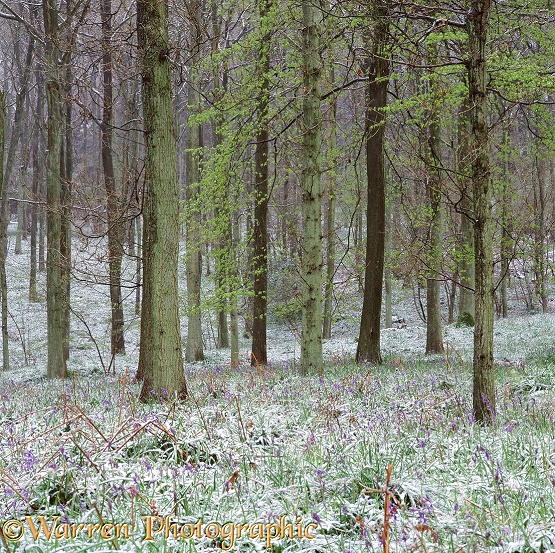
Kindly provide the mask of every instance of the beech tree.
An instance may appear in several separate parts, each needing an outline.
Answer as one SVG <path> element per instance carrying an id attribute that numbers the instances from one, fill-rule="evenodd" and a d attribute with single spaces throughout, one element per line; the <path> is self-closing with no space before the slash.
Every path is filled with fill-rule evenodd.
<path id="1" fill-rule="evenodd" d="M 63 209 L 62 198 L 62 175 L 61 168 L 63 160 L 62 153 L 64 135 L 63 92 L 60 62 L 62 55 L 59 49 L 60 40 L 58 7 L 54 0 L 43 0 L 43 10 L 45 37 L 46 95 L 48 113 L 47 122 L 47 140 L 46 171 L 47 197 L 47 334 L 48 351 L 47 372 L 48 378 L 67 377 L 66 353 L 69 340 L 68 327 L 66 323 L 66 314 L 68 299 L 67 283 L 64 279 L 63 270 L 64 231 L 67 227 L 67 222 L 63 220 L 68 213 Z"/>
<path id="2" fill-rule="evenodd" d="M 320 110 L 320 82 L 322 67 L 320 39 L 322 12 L 311 0 L 304 0 L 302 4 L 303 16 L 302 74 L 303 78 L 303 113 L 301 123 L 302 135 L 302 146 L 301 157 L 303 165 L 301 177 L 303 224 L 302 261 L 301 271 L 302 287 L 301 373 L 306 374 L 322 373 L 323 369 L 322 346 L 322 273 L 323 267 L 321 205 L 321 177 L 320 158 L 322 118 Z"/>
<path id="3" fill-rule="evenodd" d="M 389 23 L 387 2 L 379 1 L 374 12 L 374 35 L 367 45 L 368 55 L 365 68 L 368 75 L 368 81 L 366 93 L 366 113 L 365 118 L 367 185 L 367 220 L 364 295 L 356 358 L 357 362 L 367 361 L 381 364 L 380 339 L 380 326 L 383 278 L 385 234 L 385 177 L 384 156 L 385 108 L 387 104 L 387 92 L 389 76 L 389 64 L 386 51 Z"/>
<path id="4" fill-rule="evenodd" d="M 119 197 L 116 186 L 113 157 L 113 67 L 111 36 L 112 32 L 112 5 L 111 0 L 100 0 L 100 10 L 102 22 L 102 66 L 103 88 L 103 109 L 101 125 L 101 153 L 106 199 L 109 275 L 110 298 L 111 308 L 111 356 L 125 352 L 125 347 L 123 329 L 123 310 L 121 288 L 121 269 L 123 253 L 123 228 Z"/>
<path id="5" fill-rule="evenodd" d="M 471 129 L 470 148 L 472 163 L 472 186 L 474 197 L 474 234 L 476 285 L 475 302 L 476 315 L 474 336 L 473 379 L 473 406 L 475 418 L 479 422 L 491 422 L 496 414 L 493 355 L 494 296 L 493 267 L 493 233 L 491 172 L 489 148 L 489 131 L 487 117 L 487 97 L 486 48 L 488 36 L 491 0 L 472 0 L 471 8 L 466 20 L 468 35 L 468 60 L 467 64 L 469 96 L 469 116 Z"/>
<path id="6" fill-rule="evenodd" d="M 173 120 L 168 31 L 168 1 L 148 0 L 137 0 L 137 30 L 142 84 L 145 154 L 144 206 L 143 211 L 143 285 L 139 366 L 139 375 L 144 379 L 140 397 L 144 402 L 152 398 L 185 397 L 187 393 L 183 365 L 178 307 L 178 273 L 179 215 L 176 144 Z"/>
<path id="7" fill-rule="evenodd" d="M 269 135 L 268 126 L 270 51 L 271 38 L 270 25 L 271 9 L 272 3 L 268 0 L 259 0 L 260 25 L 262 30 L 257 71 L 260 82 L 257 104 L 257 126 L 255 152 L 255 191 L 253 225 L 253 265 L 252 269 L 253 279 L 253 316 L 251 365 L 267 365 L 266 327 L 267 321 L 268 261 L 267 257 L 268 241 L 267 223 L 269 194 L 268 179 L 268 139 Z"/>

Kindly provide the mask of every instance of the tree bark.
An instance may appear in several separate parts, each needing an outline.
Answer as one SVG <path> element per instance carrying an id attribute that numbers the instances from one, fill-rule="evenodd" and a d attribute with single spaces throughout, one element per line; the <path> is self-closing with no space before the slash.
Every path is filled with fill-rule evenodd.
<path id="1" fill-rule="evenodd" d="M 32 197 L 33 203 L 31 209 L 30 266 L 29 293 L 29 302 L 38 302 L 37 285 L 37 247 L 39 215 L 39 211 L 37 203 L 41 196 L 43 176 L 43 165 L 38 158 L 43 154 L 43 147 L 41 137 L 41 127 L 43 123 L 44 97 L 44 84 L 42 72 L 37 63 L 35 70 L 35 78 L 37 87 L 36 112 L 36 116 L 33 128 L 32 149 L 32 163 L 33 167 L 32 188 Z"/>
<path id="2" fill-rule="evenodd" d="M 188 319 L 188 328 L 186 354 L 186 361 L 191 362 L 200 361 L 204 359 L 201 318 L 201 280 L 202 266 L 200 250 L 201 244 L 200 230 L 201 220 L 200 206 L 198 205 L 200 174 L 199 160 L 202 141 L 202 126 L 196 123 L 188 125 L 186 160 L 186 196 L 188 215 L 186 219 L 187 255 L 186 261 L 187 269 Z M 189 6 L 191 20 L 189 26 L 193 44 L 190 61 L 190 74 L 188 86 L 188 100 L 189 116 L 194 115 L 199 108 L 200 102 L 198 70 L 197 66 L 200 60 L 200 47 L 201 11 L 200 0 L 192 0 Z"/>
<path id="3" fill-rule="evenodd" d="M 320 83 L 322 66 L 320 37 L 322 12 L 311 0 L 302 0 L 303 24 L 302 68 L 304 90 L 302 123 L 302 157 L 303 167 L 301 176 L 303 231 L 302 258 L 301 262 L 302 294 L 301 373 L 305 375 L 323 372 L 322 342 L 322 271 L 323 267 L 322 244 L 321 197 L 321 176 L 320 159 L 322 118 L 320 108 Z"/>
<path id="4" fill-rule="evenodd" d="M 116 187 L 113 159 L 113 134 L 112 130 L 113 120 L 112 47 L 111 41 L 112 29 L 112 7 L 111 0 L 100 0 L 100 7 L 102 23 L 102 47 L 103 99 L 103 112 L 101 126 L 101 154 L 106 195 L 106 200 L 109 274 L 111 309 L 111 356 L 125 352 L 124 334 L 123 330 L 124 318 L 121 288 L 121 269 L 123 254 L 124 229 L 122 223 L 122 215 L 120 211 L 120 201 Z"/>
<path id="5" fill-rule="evenodd" d="M 61 57 L 58 47 L 59 37 L 57 4 L 52 0 L 43 0 L 43 7 L 45 34 L 46 94 L 48 111 L 47 128 L 46 185 L 47 189 L 47 257 L 46 261 L 47 281 L 47 378 L 67 377 L 66 354 L 66 345 L 68 341 L 64 316 L 66 307 L 67 288 L 63 277 L 62 256 L 63 247 L 64 213 L 62 201 L 62 178 L 61 167 L 63 159 L 62 151 L 64 138 L 64 126 L 62 81 L 59 61 Z"/>
<path id="6" fill-rule="evenodd" d="M 474 224 L 476 287 L 476 314 L 474 338 L 473 377 L 473 408 L 476 421 L 480 423 L 492 423 L 496 412 L 493 354 L 494 295 L 493 278 L 493 234 L 492 201 L 491 166 L 489 151 L 489 131 L 486 117 L 487 113 L 486 80 L 486 61 L 485 52 L 487 40 L 491 0 L 472 0 L 470 13 L 467 17 L 467 25 L 469 41 L 469 58 L 467 64 L 468 75 L 471 133 L 472 185 L 474 196 Z"/>
<path id="7" fill-rule="evenodd" d="M 356 357 L 357 362 L 381 363 L 380 342 L 380 325 L 383 277 L 385 232 L 385 185 L 384 152 L 385 108 L 387 104 L 387 92 L 389 72 L 389 64 L 384 55 L 388 32 L 387 5 L 381 0 L 378 4 L 373 51 L 373 55 L 368 61 L 368 70 L 369 78 L 366 94 L 366 119 L 365 123 L 366 139 L 367 189 L 367 229 L 364 292 L 360 329 Z"/>
<path id="8" fill-rule="evenodd" d="M 4 181 L 4 153 L 5 131 L 5 103 L 4 92 L 0 89 L 0 196 L 1 200 L 0 211 L 0 298 L 2 306 L 1 315 L 2 351 L 3 355 L 2 358 L 3 362 L 2 367 L 4 371 L 9 370 L 9 342 L 7 321 L 8 317 L 7 294 L 6 262 L 7 254 L 7 226 L 9 215 L 8 203 L 7 198 L 8 183 Z"/>
<path id="9" fill-rule="evenodd" d="M 469 107 L 466 100 L 459 109 L 458 120 L 458 147 L 457 170 L 459 174 L 459 185 L 461 196 L 460 206 L 461 210 L 461 237 L 459 271 L 461 284 L 460 289 L 458 317 L 459 324 L 472 325 L 475 319 L 475 269 L 474 250 L 473 195 L 468 169 L 470 164 L 469 137 Z"/>
<path id="10" fill-rule="evenodd" d="M 426 354 L 443 353 L 444 349 L 443 345 L 440 294 L 440 271 L 442 263 L 443 239 L 443 217 L 441 203 L 441 179 L 440 134 L 439 115 L 435 105 L 430 114 L 430 122 L 428 130 L 428 176 L 426 184 L 426 189 L 431 216 L 430 220 L 428 268 L 427 282 L 426 325 L 427 329 Z M 434 78 L 432 75 L 431 89 L 432 103 L 435 99 Z M 433 52 L 431 62 L 435 62 L 437 54 Z"/>
<path id="11" fill-rule="evenodd" d="M 176 143 L 173 119 L 168 30 L 168 1 L 150 0 L 137 0 L 137 23 L 139 54 L 142 82 L 142 93 L 144 124 L 145 158 L 143 249 L 143 295 L 141 319 L 141 336 L 138 373 L 144 377 L 140 398 L 144 401 L 152 399 L 164 400 L 172 397 L 184 398 L 187 393 L 183 365 L 178 307 L 178 270 L 179 214 Z"/>
<path id="12" fill-rule="evenodd" d="M 260 27 L 264 30 L 260 40 L 257 64 L 257 76 L 260 83 L 257 104 L 257 123 L 255 153 L 254 206 L 253 223 L 253 264 L 252 268 L 253 282 L 253 315 L 251 361 L 251 366 L 267 364 L 267 338 L 266 334 L 267 314 L 267 278 L 268 268 L 267 259 L 268 237 L 267 229 L 268 207 L 268 119 L 269 97 L 270 45 L 271 41 L 270 22 L 270 15 L 271 5 L 269 0 L 259 0 L 259 7 Z"/>
<path id="13" fill-rule="evenodd" d="M 323 323 L 323 339 L 331 339 L 332 323 L 332 315 L 333 307 L 332 303 L 333 295 L 333 282 L 335 271 L 335 252 L 336 248 L 335 237 L 335 217 L 337 185 L 336 187 L 337 169 L 335 167 L 330 176 L 326 210 L 327 219 L 326 224 L 327 228 L 326 239 L 327 244 L 326 261 L 326 270 L 325 293 Z M 334 97 L 330 107 L 330 148 L 334 159 L 337 159 L 337 101 Z M 330 82 L 334 84 L 334 72 L 332 66 L 330 77 Z"/>

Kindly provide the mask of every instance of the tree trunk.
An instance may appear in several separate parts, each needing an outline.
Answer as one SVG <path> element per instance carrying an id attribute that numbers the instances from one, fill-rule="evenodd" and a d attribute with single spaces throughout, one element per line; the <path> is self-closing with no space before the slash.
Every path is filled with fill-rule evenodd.
<path id="1" fill-rule="evenodd" d="M 124 319 L 121 288 L 121 267 L 122 263 L 124 231 L 120 211 L 120 201 L 116 188 L 113 159 L 113 134 L 112 129 L 113 121 L 112 46 L 111 42 L 112 28 L 112 7 L 111 0 L 100 0 L 100 7 L 102 23 L 102 40 L 103 104 L 103 112 L 101 126 L 101 152 L 106 198 L 106 206 L 108 229 L 108 253 L 111 311 L 111 356 L 125 352 L 124 334 L 123 329 Z"/>
<path id="2" fill-rule="evenodd" d="M 333 282 L 335 271 L 335 229 L 336 189 L 337 167 L 335 167 L 330 176 L 326 210 L 327 218 L 327 227 L 326 240 L 327 244 L 326 261 L 326 270 L 325 293 L 323 324 L 323 339 L 331 339 L 333 304 L 332 306 L 333 292 Z M 331 154 L 336 161 L 337 159 L 337 102 L 335 97 L 330 106 L 330 144 Z M 334 84 L 334 72 L 332 66 L 330 78 L 330 82 Z"/>
<path id="3" fill-rule="evenodd" d="M 73 153 L 72 98 L 72 68 L 68 57 L 71 52 L 65 52 L 64 57 L 64 110 L 64 125 L 60 173 L 61 179 L 62 226 L 60 247 L 62 266 L 62 277 L 65 294 L 63 303 L 64 349 L 64 355 L 67 361 L 69 357 L 70 315 L 71 262 L 71 231 L 72 199 Z M 72 9 L 68 2 L 66 6 L 68 12 Z"/>
<path id="4" fill-rule="evenodd" d="M 439 115 L 435 106 L 430 114 L 431 120 L 428 131 L 428 176 L 426 184 L 426 189 L 431 216 L 429 236 L 429 247 L 427 285 L 427 302 L 426 325 L 427 329 L 426 354 L 443 353 L 442 325 L 440 295 L 440 273 L 442 262 L 443 240 L 443 217 L 441 203 L 441 182 L 440 134 Z M 435 96 L 433 75 L 431 85 L 431 96 Z M 431 57 L 432 64 L 438 56 L 434 53 Z"/>
<path id="5" fill-rule="evenodd" d="M 268 236 L 267 229 L 268 207 L 268 119 L 269 97 L 270 47 L 271 42 L 270 21 L 271 4 L 269 0 L 259 0 L 259 7 L 260 25 L 263 33 L 260 39 L 257 67 L 257 77 L 260 83 L 257 101 L 257 118 L 255 154 L 254 204 L 253 225 L 253 316 L 251 365 L 267 365 L 267 338 L 266 334 L 267 314 L 267 283 L 268 265 L 267 260 Z"/>
<path id="6" fill-rule="evenodd" d="M 392 279 L 392 270 L 391 265 L 393 258 L 392 243 L 394 229 L 393 218 L 393 199 L 389 193 L 389 197 L 386 197 L 385 214 L 385 230 L 384 259 L 385 265 L 384 269 L 385 291 L 385 328 L 392 328 L 392 288 L 393 284 Z"/>
<path id="7" fill-rule="evenodd" d="M 301 177 L 303 228 L 303 245 L 301 265 L 302 295 L 301 373 L 305 375 L 323 372 L 322 341 L 322 275 L 323 261 L 322 257 L 321 178 L 320 158 L 322 117 L 320 107 L 320 82 L 322 66 L 320 38 L 322 13 L 316 5 L 308 0 L 302 0 L 303 26 L 302 67 L 304 90 L 302 123 L 302 159 L 303 167 Z"/>
<path id="8" fill-rule="evenodd" d="M 380 1 L 378 7 L 373 50 L 374 55 L 368 60 L 368 70 L 369 78 L 366 94 L 366 120 L 367 206 L 367 226 L 364 293 L 359 337 L 356 356 L 356 362 L 381 363 L 380 342 L 380 325 L 382 294 L 385 238 L 385 186 L 384 153 L 385 108 L 387 104 L 387 92 L 389 72 L 389 63 L 384 58 L 384 51 L 388 33 L 387 6 Z"/>
<path id="9" fill-rule="evenodd" d="M 18 255 L 22 254 L 22 237 L 24 230 L 25 221 L 24 220 L 24 199 L 24 182 L 26 170 L 26 166 L 20 165 L 19 172 L 17 179 L 18 186 L 17 193 L 18 200 L 17 205 L 17 216 L 18 220 L 14 253 Z"/>
<path id="10" fill-rule="evenodd" d="M 141 321 L 141 336 L 139 360 L 139 374 L 144 377 L 140 400 L 158 399 L 163 400 L 175 397 L 184 398 L 187 393 L 183 365 L 178 305 L 178 271 L 179 215 L 176 142 L 173 120 L 168 31 L 168 1 L 152 0 L 137 0 L 137 23 L 139 54 L 142 82 L 145 154 L 143 253 L 143 295 Z"/>
<path id="11" fill-rule="evenodd" d="M 135 219 L 136 235 L 137 239 L 136 248 L 136 264 L 135 287 L 135 314 L 139 315 L 141 311 L 141 274 L 142 266 L 141 262 L 142 258 L 142 241 L 143 231 L 141 223 L 141 217 L 139 214 Z"/>
<path id="12" fill-rule="evenodd" d="M 6 264 L 7 252 L 7 229 L 9 217 L 8 196 L 7 190 L 9 185 L 4 179 L 4 153 L 5 131 L 5 103 L 4 92 L 0 89 L 0 196 L 1 200 L 0 211 L 0 298 L 2 306 L 1 316 L 1 320 L 3 363 L 2 367 L 4 371 L 9 370 L 9 342 L 7 321 L 8 317 L 7 292 Z"/>
<path id="13" fill-rule="evenodd" d="M 475 250 L 476 292 L 476 314 L 474 338 L 473 381 L 473 408 L 476 421 L 482 423 L 492 423 L 496 413 L 493 352 L 494 294 L 493 279 L 493 230 L 492 207 L 491 166 L 489 152 L 489 136 L 487 119 L 486 74 L 486 60 L 485 53 L 491 0 L 472 0 L 470 13 L 467 17 L 467 25 L 469 40 L 469 57 L 467 65 L 468 74 L 471 135 L 472 179 L 474 198 L 474 228 Z"/>
<path id="14" fill-rule="evenodd" d="M 30 275 L 29 288 L 29 302 L 38 302 L 37 285 L 37 235 L 39 211 L 37 205 L 41 195 L 43 175 L 43 166 L 39 159 L 39 147 L 42 155 L 42 146 L 40 138 L 41 132 L 41 126 L 43 122 L 43 105 L 44 101 L 43 92 L 43 80 L 41 71 L 37 64 L 35 72 L 37 88 L 37 95 L 36 116 L 33 129 L 32 150 L 33 178 L 32 176 L 32 198 L 33 202 L 31 209 Z"/>
<path id="15" fill-rule="evenodd" d="M 46 73 L 46 95 L 48 111 L 47 128 L 46 184 L 47 190 L 47 257 L 46 261 L 47 281 L 47 342 L 48 346 L 47 367 L 47 378 L 67 377 L 65 347 L 68 338 L 64 319 L 67 291 L 63 276 L 62 241 L 62 233 L 65 226 L 63 222 L 62 185 L 61 165 L 63 160 L 62 152 L 64 136 L 63 95 L 59 62 L 61 56 L 58 49 L 59 39 L 57 4 L 52 0 L 43 0 L 44 23 L 46 40 L 45 51 Z"/>
<path id="16" fill-rule="evenodd" d="M 537 186 L 534 182 L 534 211 L 536 219 L 534 229 L 534 265 L 536 297 L 538 298 L 541 304 L 543 313 L 548 313 L 548 297 L 546 281 L 547 277 L 544 242 L 546 233 L 545 228 L 545 206 L 546 200 L 545 195 L 547 171 L 544 148 L 537 144 L 539 151 L 536 155 L 535 160 L 537 179 Z"/>
<path id="17" fill-rule="evenodd" d="M 231 290 L 230 301 L 230 319 L 231 341 L 231 367 L 234 368 L 239 366 L 239 327 L 238 323 L 237 296 L 237 290 Z M 239 221 L 237 216 L 233 213 L 231 222 L 232 232 L 232 239 L 231 250 L 232 266 L 237 268 L 237 256 L 236 251 L 240 241 L 240 234 Z"/>
<path id="18" fill-rule="evenodd" d="M 186 149 L 186 197 L 188 214 L 186 220 L 187 230 L 186 234 L 187 252 L 186 262 L 187 268 L 188 328 L 186 354 L 186 361 L 191 362 L 204 360 L 202 336 L 201 313 L 201 279 L 202 267 L 200 251 L 201 243 L 200 231 L 201 219 L 200 207 L 198 203 L 200 175 L 199 161 L 202 136 L 202 126 L 195 123 L 188 126 L 188 131 Z M 200 57 L 199 46 L 201 41 L 200 32 L 201 9 L 200 0 L 192 0 L 189 5 L 191 21 L 189 26 L 193 44 L 193 49 L 191 54 L 187 102 L 190 116 L 195 114 L 200 105 L 198 66 Z"/>
<path id="19" fill-rule="evenodd" d="M 475 317 L 475 266 L 474 253 L 473 194 L 468 172 L 470 162 L 469 139 L 469 111 L 468 102 L 464 101 L 459 110 L 458 119 L 458 151 L 457 168 L 459 175 L 459 185 L 461 196 L 460 206 L 461 210 L 461 240 L 459 270 L 461 287 L 459 301 L 458 320 L 459 324 L 473 326 Z"/>
<path id="20" fill-rule="evenodd" d="M 508 318 L 507 284 L 509 280 L 509 262 L 511 257 L 512 235 L 511 210 L 511 192 L 509 162 L 510 134 L 507 129 L 504 135 L 504 155 L 506 156 L 503 164 L 504 180 L 501 201 L 501 247 L 500 290 L 502 309 L 502 318 Z"/>

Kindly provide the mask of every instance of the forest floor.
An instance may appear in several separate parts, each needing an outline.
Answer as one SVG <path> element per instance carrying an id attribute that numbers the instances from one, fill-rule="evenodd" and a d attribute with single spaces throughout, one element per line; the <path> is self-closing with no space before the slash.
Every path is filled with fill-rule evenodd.
<path id="1" fill-rule="evenodd" d="M 397 291 L 394 313 L 407 320 L 407 328 L 383 331 L 383 366 L 354 365 L 357 329 L 355 307 L 335 323 L 333 339 L 325 342 L 326 364 L 324 377 L 299 377 L 296 367 L 299 352 L 298 333 L 293 324 L 271 324 L 269 335 L 269 368 L 251 369 L 248 365 L 248 341 L 242 342 L 242 366 L 230 370 L 227 353 L 208 348 L 206 362 L 185 365 L 190 400 L 179 404 L 141 404 L 132 378 L 138 355 L 139 320 L 128 315 L 126 334 L 127 352 L 110 367 L 108 287 L 75 279 L 72 292 L 73 317 L 69 368 L 73 377 L 64 382 L 45 380 L 46 328 L 45 304 L 28 302 L 28 252 L 15 256 L 11 239 L 8 265 L 12 370 L 1 374 L 0 417 L 0 522 L 3 526 L 3 546 L 9 551 L 178 551 L 257 550 L 336 552 L 383 551 L 384 539 L 397 552 L 510 552 L 555 551 L 555 445 L 552 432 L 555 413 L 555 315 L 524 314 L 495 322 L 497 417 L 492 428 L 481 428 L 473 422 L 471 395 L 472 328 L 445 327 L 446 356 L 424 356 L 425 326 L 409 313 L 411 298 Z M 102 260 L 90 256 L 79 260 L 80 275 L 89 267 L 97 272 Z M 134 291 L 129 289 L 125 313 L 132 313 Z"/>

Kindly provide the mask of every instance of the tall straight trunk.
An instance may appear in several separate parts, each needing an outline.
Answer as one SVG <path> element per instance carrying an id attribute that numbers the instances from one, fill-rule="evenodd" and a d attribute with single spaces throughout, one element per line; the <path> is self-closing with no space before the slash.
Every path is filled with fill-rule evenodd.
<path id="1" fill-rule="evenodd" d="M 232 289 L 230 300 L 230 328 L 231 342 L 230 346 L 231 352 L 231 367 L 236 368 L 239 364 L 239 336 L 238 313 L 237 302 L 238 304 L 237 291 Z M 237 256 L 236 252 L 240 241 L 240 233 L 239 220 L 237 215 L 233 214 L 231 223 L 232 239 L 231 250 L 232 266 L 237 269 Z"/>
<path id="2" fill-rule="evenodd" d="M 229 178 L 225 178 L 225 198 L 217 201 L 214 210 L 214 216 L 218 226 L 222 220 L 226 220 L 227 231 L 219 231 L 214 244 L 215 272 L 215 290 L 217 325 L 217 348 L 230 348 L 227 318 L 228 314 L 226 293 L 230 277 L 229 255 L 231 251 L 231 220 L 229 216 L 229 202 L 227 198 L 229 189 Z M 218 12 L 218 3 L 213 0 L 211 8 L 212 14 L 212 32 L 213 36 L 211 50 L 211 56 L 217 55 L 219 43 L 222 35 L 222 17 Z M 227 84 L 227 71 L 224 67 L 221 76 L 219 65 L 213 70 L 214 101 L 219 102 L 226 90 Z M 223 120 L 222 115 L 215 115 L 213 127 L 213 145 L 214 151 L 219 151 L 222 142 L 221 137 Z"/>
<path id="3" fill-rule="evenodd" d="M 473 408 L 476 421 L 483 423 L 491 423 L 496 413 L 493 355 L 494 296 L 493 275 L 493 231 L 491 167 L 489 149 L 489 136 L 487 119 L 486 74 L 486 59 L 485 52 L 487 40 L 491 0 L 472 0 L 470 13 L 467 17 L 467 25 L 469 41 L 469 58 L 467 64 L 468 75 L 471 135 L 472 179 L 474 198 L 474 228 L 475 250 L 476 292 L 476 314 L 474 338 L 473 374 Z"/>
<path id="4" fill-rule="evenodd" d="M 428 154 L 427 158 L 428 174 L 426 185 L 427 198 L 431 216 L 430 220 L 427 285 L 426 324 L 427 329 L 426 354 L 440 353 L 444 351 L 443 344 L 440 294 L 440 273 L 442 261 L 443 241 L 443 216 L 441 204 L 441 184 L 440 131 L 438 108 L 434 106 L 430 115 L 430 122 L 428 130 Z M 434 89 L 434 78 L 432 75 L 431 86 L 432 98 L 436 93 Z M 437 52 L 432 52 L 430 63 L 436 62 Z"/>
<path id="5" fill-rule="evenodd" d="M 391 266 L 393 259 L 393 233 L 394 229 L 393 222 L 393 200 L 390 194 L 386 194 L 385 217 L 385 232 L 384 255 L 384 264 L 385 262 L 384 273 L 385 309 L 385 328 L 392 328 L 392 290 L 393 286 L 392 277 L 392 270 Z"/>
<path id="6" fill-rule="evenodd" d="M 461 196 L 460 206 L 461 210 L 461 237 L 459 271 L 461 284 L 459 301 L 458 318 L 459 323 L 467 325 L 474 325 L 475 313 L 475 271 L 474 248 L 473 199 L 473 194 L 468 171 L 470 162 L 469 139 L 469 108 L 468 101 L 464 101 L 459 109 L 458 118 L 458 143 L 457 170 L 459 174 L 459 185 Z"/>
<path id="7" fill-rule="evenodd" d="M 1 200 L 0 211 L 0 298 L 2 306 L 1 314 L 2 356 L 2 367 L 4 371 L 9 370 L 9 342 L 7 320 L 8 322 L 7 287 L 6 269 L 7 247 L 7 224 L 9 216 L 8 197 L 7 191 L 8 187 L 8 183 L 4 180 L 4 153 L 5 131 L 5 103 L 4 92 L 0 89 L 0 196 Z"/>
<path id="8" fill-rule="evenodd" d="M 175 130 L 173 120 L 168 31 L 168 5 L 166 0 L 137 0 L 137 30 L 142 89 L 145 153 L 143 227 L 143 295 L 141 319 L 141 335 L 138 373 L 144 378 L 140 397 L 142 401 L 170 399 L 174 397 L 184 398 L 187 393 L 183 364 L 179 314 L 178 285 L 179 205 Z"/>
<path id="9" fill-rule="evenodd" d="M 383 277 L 385 236 L 385 185 L 384 152 L 385 108 L 387 104 L 387 92 L 389 72 L 389 64 L 384 55 L 388 31 L 387 7 L 385 3 L 380 1 L 378 5 L 375 29 L 373 56 L 368 60 L 368 70 L 369 78 L 366 94 L 366 119 L 365 124 L 366 138 L 367 188 L 367 225 L 364 294 L 360 328 L 356 357 L 357 362 L 381 363 L 380 342 L 380 325 Z"/>
<path id="10" fill-rule="evenodd" d="M 19 173 L 17 177 L 18 188 L 17 189 L 17 196 L 18 200 L 17 205 L 17 216 L 18 220 L 14 253 L 19 256 L 22 252 L 22 236 L 25 223 L 24 218 L 24 202 L 22 201 L 24 198 L 24 182 L 26 170 L 25 166 L 21 165 L 19 169 Z"/>
<path id="11" fill-rule="evenodd" d="M 501 259 L 500 290 L 502 309 L 502 318 L 508 318 L 508 310 L 507 285 L 509 279 L 509 263 L 511 255 L 512 235 L 511 210 L 511 192 L 509 162 L 510 134 L 507 129 L 504 134 L 504 150 L 505 158 L 503 166 L 504 181 L 501 198 L 501 223 L 502 227 L 501 232 Z"/>
<path id="12" fill-rule="evenodd" d="M 112 130 L 113 122 L 112 45 L 112 7 L 111 0 L 100 0 L 100 7 L 102 23 L 102 51 L 103 95 L 103 112 L 101 126 L 101 153 L 106 195 L 106 205 L 108 228 L 108 253 L 111 311 L 111 356 L 125 352 L 124 334 L 123 329 L 124 319 L 121 289 L 121 270 L 123 251 L 124 230 L 120 210 L 120 202 L 116 188 L 113 159 L 113 134 Z"/>
<path id="13" fill-rule="evenodd" d="M 41 125 L 43 121 L 43 112 L 44 94 L 42 73 L 38 64 L 35 70 L 37 89 L 36 120 L 33 128 L 32 149 L 32 163 L 33 167 L 32 188 L 31 224 L 30 265 L 29 301 L 34 302 L 38 302 L 37 285 L 37 236 L 39 213 L 37 205 L 41 195 L 43 176 L 43 165 L 38 157 L 42 154 L 41 133 Z"/>
<path id="14" fill-rule="evenodd" d="M 71 216 L 72 194 L 73 162 L 73 150 L 72 99 L 72 69 L 68 57 L 69 53 L 67 51 L 64 56 L 65 63 L 64 72 L 64 133 L 62 146 L 61 165 L 60 169 L 61 181 L 62 225 L 60 248 L 62 265 L 62 277 L 65 293 L 63 304 L 63 312 L 64 354 L 67 361 L 69 357 L 70 311 L 71 265 Z M 71 7 L 69 2 L 66 7 L 69 12 Z"/>
<path id="15" fill-rule="evenodd" d="M 301 264 L 302 296 L 301 372 L 305 375 L 323 372 L 322 338 L 322 271 L 323 267 L 321 205 L 321 175 L 320 160 L 322 119 L 320 104 L 320 83 L 322 67 L 320 34 L 321 30 L 322 12 L 312 0 L 302 0 L 303 20 L 302 70 L 304 90 L 302 123 L 302 160 L 303 166 L 301 177 L 303 230 L 302 257 Z"/>
<path id="16" fill-rule="evenodd" d="M 186 237 L 187 252 L 186 257 L 188 313 L 188 327 L 186 353 L 186 361 L 191 362 L 204 360 L 201 319 L 201 279 L 202 267 L 200 251 L 201 245 L 200 231 L 201 219 L 200 207 L 198 203 L 200 174 L 199 160 L 202 137 L 202 126 L 195 123 L 188 126 L 186 145 L 186 196 L 188 215 L 186 219 L 187 228 Z M 189 117 L 196 114 L 200 104 L 198 65 L 200 58 L 200 47 L 201 11 L 200 0 L 192 0 L 189 5 L 191 22 L 189 26 L 193 44 L 193 49 L 191 54 L 187 102 L 189 111 Z"/>
<path id="17" fill-rule="evenodd" d="M 63 111 L 64 103 L 59 62 L 60 54 L 58 49 L 59 37 L 57 4 L 52 0 L 43 0 L 43 8 L 45 35 L 46 95 L 48 111 L 47 128 L 46 182 L 47 194 L 47 257 L 46 261 L 47 301 L 47 377 L 52 378 L 67 376 L 65 348 L 68 338 L 64 321 L 64 315 L 67 291 L 63 276 L 62 241 L 62 233 L 65 226 L 63 221 L 64 215 L 62 200 L 62 181 L 61 166 L 63 159 L 62 150 L 64 138 L 64 116 Z"/>
<path id="18" fill-rule="evenodd" d="M 139 315 L 141 311 L 141 278 L 142 266 L 141 262 L 142 258 L 142 239 L 143 233 L 140 214 L 135 218 L 136 236 L 137 240 L 136 247 L 136 261 L 135 284 L 135 315 Z"/>
<path id="19" fill-rule="evenodd" d="M 538 145 L 539 153 L 536 154 L 535 160 L 537 179 L 537 185 L 535 182 L 533 187 L 534 195 L 534 211 L 535 215 L 534 236 L 534 265 L 536 296 L 539 300 L 541 304 L 543 313 L 548 313 L 548 295 L 546 281 L 547 277 L 544 242 L 546 233 L 545 228 L 546 180 L 548 176 L 547 162 L 541 145 Z"/>
<path id="20" fill-rule="evenodd" d="M 335 217 L 337 185 L 336 187 L 337 168 L 330 174 L 329 188 L 327 196 L 327 201 L 326 212 L 327 218 L 326 225 L 327 229 L 326 238 L 327 245 L 326 260 L 326 269 L 325 292 L 323 324 L 323 339 L 331 339 L 332 319 L 333 280 L 335 272 L 335 251 L 336 247 L 335 238 Z M 337 157 L 337 102 L 335 97 L 330 106 L 330 148 L 333 156 Z M 330 82 L 333 83 L 335 79 L 333 67 L 332 66 L 330 77 Z"/>
<path id="21" fill-rule="evenodd" d="M 253 315 L 252 338 L 251 365 L 267 365 L 266 325 L 267 321 L 267 282 L 268 268 L 267 259 L 268 237 L 267 229 L 268 207 L 268 124 L 269 91 L 270 51 L 271 34 L 270 29 L 270 14 L 271 6 L 269 0 L 259 0 L 259 12 L 261 28 L 265 30 L 260 40 L 257 67 L 257 74 L 260 84 L 258 89 L 257 110 L 257 129 L 256 133 L 254 189 L 253 242 L 252 274 L 253 278 Z"/>

